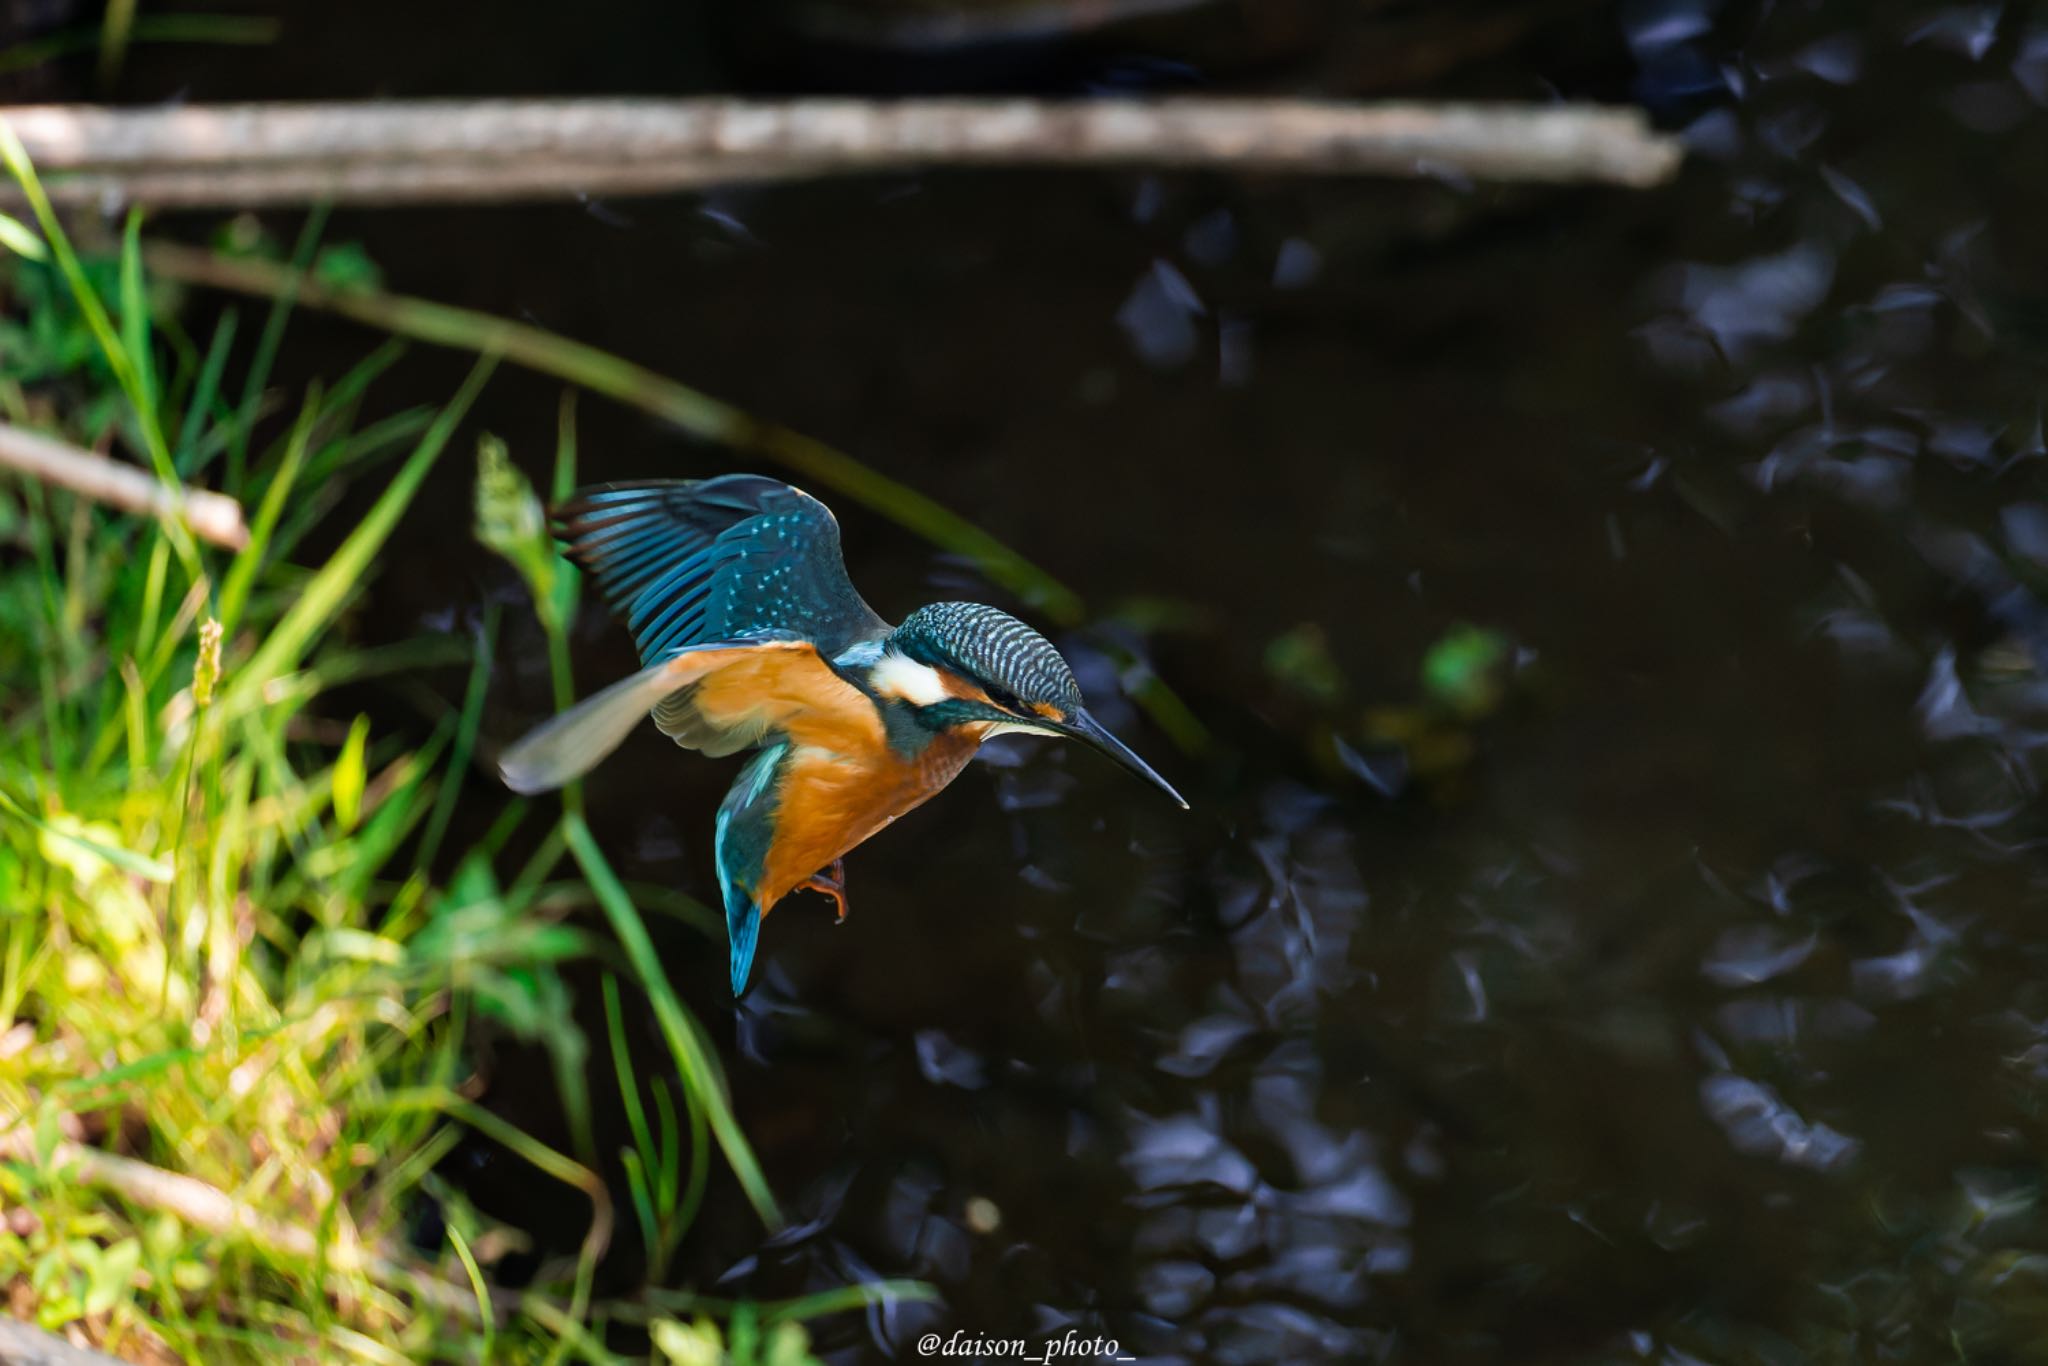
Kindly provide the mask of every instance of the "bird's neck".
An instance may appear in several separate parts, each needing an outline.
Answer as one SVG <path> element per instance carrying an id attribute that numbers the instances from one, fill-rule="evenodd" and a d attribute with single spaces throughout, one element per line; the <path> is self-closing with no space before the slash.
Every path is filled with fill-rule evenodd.
<path id="1" fill-rule="evenodd" d="M 856 645 L 834 660 L 835 668 L 857 686 L 876 706 L 891 746 L 906 757 L 921 755 L 938 738 L 977 745 L 989 728 L 984 719 L 974 716 L 961 679 L 893 647 L 892 637 Z"/>

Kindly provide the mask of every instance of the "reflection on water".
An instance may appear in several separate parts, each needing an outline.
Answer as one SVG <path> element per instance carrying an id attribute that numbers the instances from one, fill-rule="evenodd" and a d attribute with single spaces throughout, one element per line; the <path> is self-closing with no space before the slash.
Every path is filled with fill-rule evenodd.
<path id="1" fill-rule="evenodd" d="M 974 517 L 1090 595 L 1105 622 L 1063 641 L 1101 715 L 1192 797 L 1184 816 L 1078 751 L 1009 743 L 850 861 L 851 922 L 797 897 L 772 918 L 757 993 L 730 1015 L 716 946 L 677 926 L 667 952 L 727 1054 L 739 1106 L 796 1223 L 763 1245 L 729 1191 L 693 1233 L 679 1281 L 775 1295 L 881 1274 L 929 1278 L 943 1302 L 880 1308 L 823 1336 L 844 1360 L 909 1347 L 928 1328 L 1047 1335 L 1076 1325 L 1159 1361 L 2030 1361 L 2048 1351 L 2048 1227 L 2039 1204 L 2048 1049 L 2048 944 L 2037 757 L 2048 734 L 2048 507 L 2041 411 L 2048 346 L 2048 26 L 2020 6 L 1638 1 L 1516 28 L 1514 49 L 1446 76 L 1440 94 L 1635 96 L 1687 135 L 1694 156 L 1678 185 L 1647 195 L 1138 175 L 962 175 L 726 192 L 711 202 L 349 217 L 395 284 L 582 335 L 839 444 Z M 707 894 L 710 815 L 728 773 L 643 736 L 592 784 L 594 822 L 635 876 Z M 894 617 L 928 598 L 990 592 L 888 527 L 845 513 L 852 575 Z M 377 602 L 397 633 L 493 572 L 422 531 L 397 551 Z M 1117 693 L 1133 645 L 1215 733 L 1212 752 L 1175 759 Z M 672 437 L 586 404 L 585 475 L 629 478 L 678 469 Z M 484 418 L 536 465 L 552 442 L 552 393 L 500 392 Z M 1482 686 L 1445 678 L 1443 641 L 1506 641 Z M 507 36 L 480 68 L 503 89 L 547 84 Z M 623 635 L 589 620 L 581 671 L 622 673 Z M 545 697 L 537 669 L 508 669 L 499 700 L 523 720 Z M 494 1101 L 544 1126 L 546 1104 L 500 1067 Z M 1142 67 L 1143 36 L 1099 35 L 1120 71 Z M 619 80 L 667 89 L 622 56 Z"/>

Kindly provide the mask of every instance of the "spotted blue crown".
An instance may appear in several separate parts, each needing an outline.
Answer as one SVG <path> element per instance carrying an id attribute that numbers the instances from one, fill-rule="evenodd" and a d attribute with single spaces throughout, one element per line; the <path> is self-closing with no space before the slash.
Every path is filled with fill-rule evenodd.
<path id="1" fill-rule="evenodd" d="M 893 648 L 928 665 L 946 668 L 982 683 L 993 695 L 1006 694 L 1020 701 L 1052 703 L 1064 713 L 1075 713 L 1084 705 L 1081 692 L 1069 666 L 1053 645 L 1026 624 L 993 607 L 969 602 L 942 602 L 926 606 L 911 613 L 889 639 Z"/>

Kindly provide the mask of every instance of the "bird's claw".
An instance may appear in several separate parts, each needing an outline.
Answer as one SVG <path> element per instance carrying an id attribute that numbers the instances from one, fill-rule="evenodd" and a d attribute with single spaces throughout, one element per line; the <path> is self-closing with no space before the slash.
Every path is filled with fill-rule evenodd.
<path id="1" fill-rule="evenodd" d="M 836 908 L 835 924 L 845 923 L 848 912 L 848 903 L 845 888 L 845 877 L 843 859 L 834 861 L 829 871 L 822 870 L 814 875 L 802 885 L 806 888 L 829 896 L 834 900 Z"/>

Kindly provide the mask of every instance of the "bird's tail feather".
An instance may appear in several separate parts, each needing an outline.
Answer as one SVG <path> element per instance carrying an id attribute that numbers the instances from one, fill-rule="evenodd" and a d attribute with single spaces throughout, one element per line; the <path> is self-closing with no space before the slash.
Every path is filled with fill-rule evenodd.
<path id="1" fill-rule="evenodd" d="M 531 731 L 501 754 L 499 770 L 508 787 L 524 795 L 555 789 L 581 776 L 616 749 L 639 721 L 664 698 L 682 685 L 666 660 L 611 685 Z"/>
<path id="2" fill-rule="evenodd" d="M 755 955 L 762 914 L 752 898 L 737 889 L 728 889 L 725 898 L 729 938 L 731 983 L 735 999 L 744 994 Z"/>

